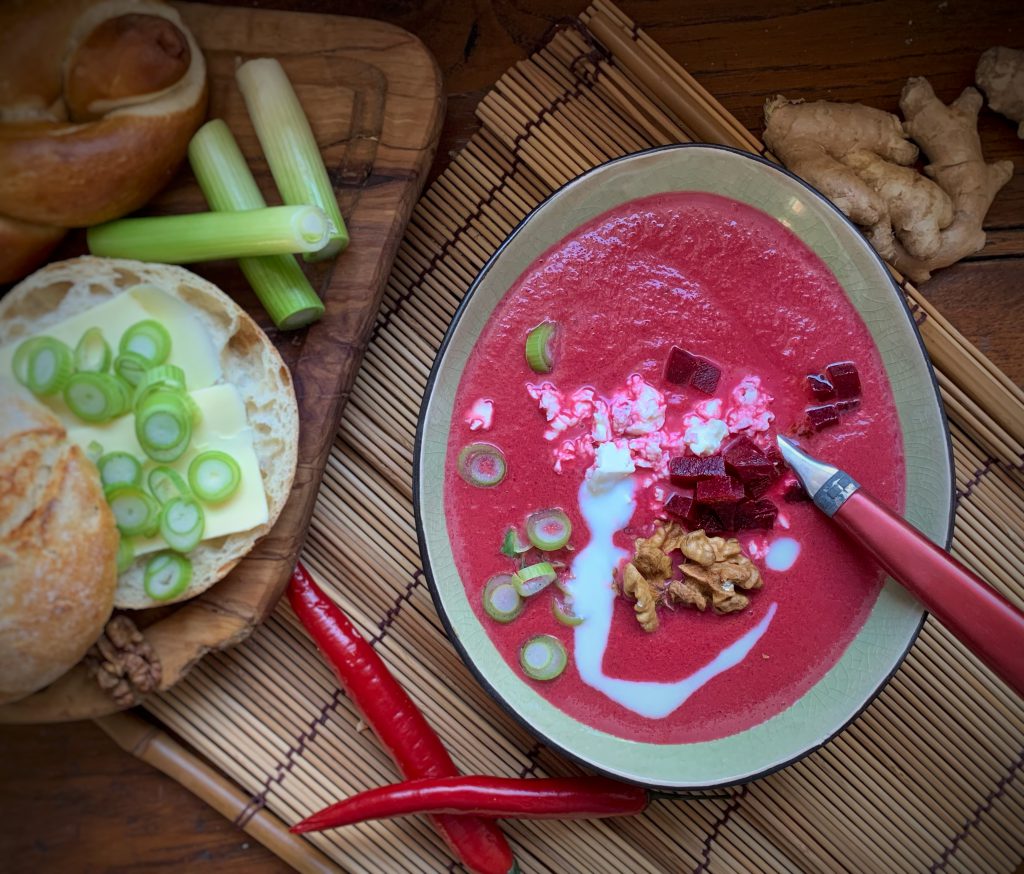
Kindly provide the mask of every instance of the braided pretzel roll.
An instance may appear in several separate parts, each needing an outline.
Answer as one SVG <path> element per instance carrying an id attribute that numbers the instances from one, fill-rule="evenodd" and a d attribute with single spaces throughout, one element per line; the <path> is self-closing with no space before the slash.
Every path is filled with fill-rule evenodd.
<path id="1" fill-rule="evenodd" d="M 67 228 L 89 226 L 121 216 L 142 206 L 169 180 L 185 154 L 189 140 L 204 118 L 207 94 L 205 61 L 195 40 L 175 10 L 159 0 L 5 0 L 0 3 L 0 282 L 10 282 L 37 266 L 57 244 Z"/>

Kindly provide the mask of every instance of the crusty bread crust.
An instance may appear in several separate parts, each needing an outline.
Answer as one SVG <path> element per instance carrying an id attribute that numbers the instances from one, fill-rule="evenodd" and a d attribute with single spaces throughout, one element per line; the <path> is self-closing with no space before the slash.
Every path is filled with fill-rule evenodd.
<path id="1" fill-rule="evenodd" d="M 48 265 L 14 287 L 0 302 L 0 344 L 15 342 L 143 283 L 153 285 L 188 303 L 218 348 L 223 379 L 237 387 L 243 399 L 267 498 L 269 517 L 267 523 L 250 530 L 203 542 L 188 555 L 193 565 L 193 582 L 175 601 L 187 600 L 206 590 L 228 572 L 274 524 L 290 492 L 297 461 L 298 435 L 298 409 L 289 371 L 272 343 L 249 315 L 210 282 L 180 267 L 86 256 Z M 172 602 L 153 602 L 143 591 L 144 558 L 139 559 L 119 579 L 114 603 L 116 607 L 138 609 Z"/>
<path id="2" fill-rule="evenodd" d="M 0 704 L 17 700 L 50 683 L 79 661 L 100 634 L 111 612 L 117 576 L 116 559 L 119 538 L 113 516 L 104 499 L 98 472 L 78 447 L 68 442 L 66 432 L 55 416 L 8 380 L 0 380 L 0 408 L 5 411 L 0 423 Z"/>

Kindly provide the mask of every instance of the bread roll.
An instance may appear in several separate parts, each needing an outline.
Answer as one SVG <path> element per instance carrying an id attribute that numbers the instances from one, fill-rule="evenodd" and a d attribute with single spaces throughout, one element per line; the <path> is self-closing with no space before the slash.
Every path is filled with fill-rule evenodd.
<path id="1" fill-rule="evenodd" d="M 223 577 L 274 524 L 290 492 L 296 466 L 298 439 L 298 411 L 290 374 L 273 344 L 248 314 L 211 283 L 181 267 L 88 257 L 49 264 L 14 287 L 0 302 L 0 345 L 15 343 L 140 284 L 151 284 L 188 303 L 218 349 L 223 381 L 236 386 L 244 403 L 267 499 L 269 521 L 253 529 L 202 542 L 188 554 L 193 566 L 192 584 L 174 600 L 157 602 L 146 595 L 143 585 L 144 555 L 119 577 L 114 602 L 117 607 L 134 609 L 162 605 L 197 596 Z"/>
<path id="2" fill-rule="evenodd" d="M 79 661 L 100 634 L 111 613 L 117 578 L 116 557 L 119 540 L 114 518 L 104 498 L 97 470 L 78 447 L 70 443 L 60 422 L 46 409 L 8 380 L 0 379 L 0 514 L 0 704 L 15 701 L 47 685 Z"/>
<path id="3" fill-rule="evenodd" d="M 169 181 L 185 154 L 189 140 L 204 118 L 207 98 L 206 70 L 202 52 L 175 9 L 159 0 L 18 0 L 0 4 L 0 215 L 28 223 L 63 228 L 89 226 L 124 215 L 141 207 Z M 17 239 L 20 256 L 0 255 L 0 283 L 19 277 L 18 264 L 37 259 L 47 244 L 54 245 L 51 240 L 25 234 Z"/>

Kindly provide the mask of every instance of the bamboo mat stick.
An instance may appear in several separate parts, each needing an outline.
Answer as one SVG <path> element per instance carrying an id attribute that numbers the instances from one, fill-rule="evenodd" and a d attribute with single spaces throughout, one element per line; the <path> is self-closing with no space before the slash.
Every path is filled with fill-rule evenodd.
<path id="1" fill-rule="evenodd" d="M 234 820 L 245 810 L 249 800 L 236 786 L 175 741 L 165 732 L 129 713 L 118 713 L 94 720 L 96 724 L 125 751 L 156 768 L 195 794 L 228 819 Z M 292 835 L 275 815 L 264 809 L 257 812 L 242 828 L 247 834 L 297 870 L 311 874 L 325 874 L 342 870 L 300 836 Z"/>

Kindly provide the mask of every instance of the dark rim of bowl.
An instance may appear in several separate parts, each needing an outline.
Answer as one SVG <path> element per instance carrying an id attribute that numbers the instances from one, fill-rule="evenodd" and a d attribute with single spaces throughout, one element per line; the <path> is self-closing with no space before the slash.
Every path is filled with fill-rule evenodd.
<path id="1" fill-rule="evenodd" d="M 651 148 L 609 160 L 564 183 L 530 211 L 515 227 L 482 267 L 457 308 L 436 355 L 426 384 L 418 418 L 414 447 L 413 496 L 419 554 L 431 596 L 448 638 L 476 680 L 506 712 L 532 735 L 578 764 L 620 780 L 675 795 L 684 795 L 711 789 L 743 785 L 770 775 L 793 764 L 832 741 L 848 728 L 878 696 L 898 670 L 916 641 L 929 613 L 923 610 L 920 622 L 891 670 L 878 684 L 852 716 L 821 741 L 783 762 L 742 778 L 676 788 L 646 783 L 608 771 L 557 743 L 521 716 L 500 691 L 484 678 L 464 648 L 448 617 L 434 579 L 424 535 L 420 498 L 420 471 L 423 434 L 426 412 L 444 355 L 462 316 L 482 280 L 505 249 L 534 215 L 565 188 L 614 164 L 655 153 L 683 149 L 713 150 L 727 152 L 763 165 L 788 177 L 820 200 L 844 224 L 858 236 L 885 276 L 910 325 L 929 375 L 945 438 L 946 468 L 950 473 L 950 500 L 944 546 L 948 550 L 952 537 L 956 508 L 952 442 L 945 411 L 934 370 L 916 322 L 903 293 L 892 276 L 888 266 L 856 225 L 823 194 L 791 171 L 760 156 L 727 146 L 701 143 L 680 143 Z"/>

